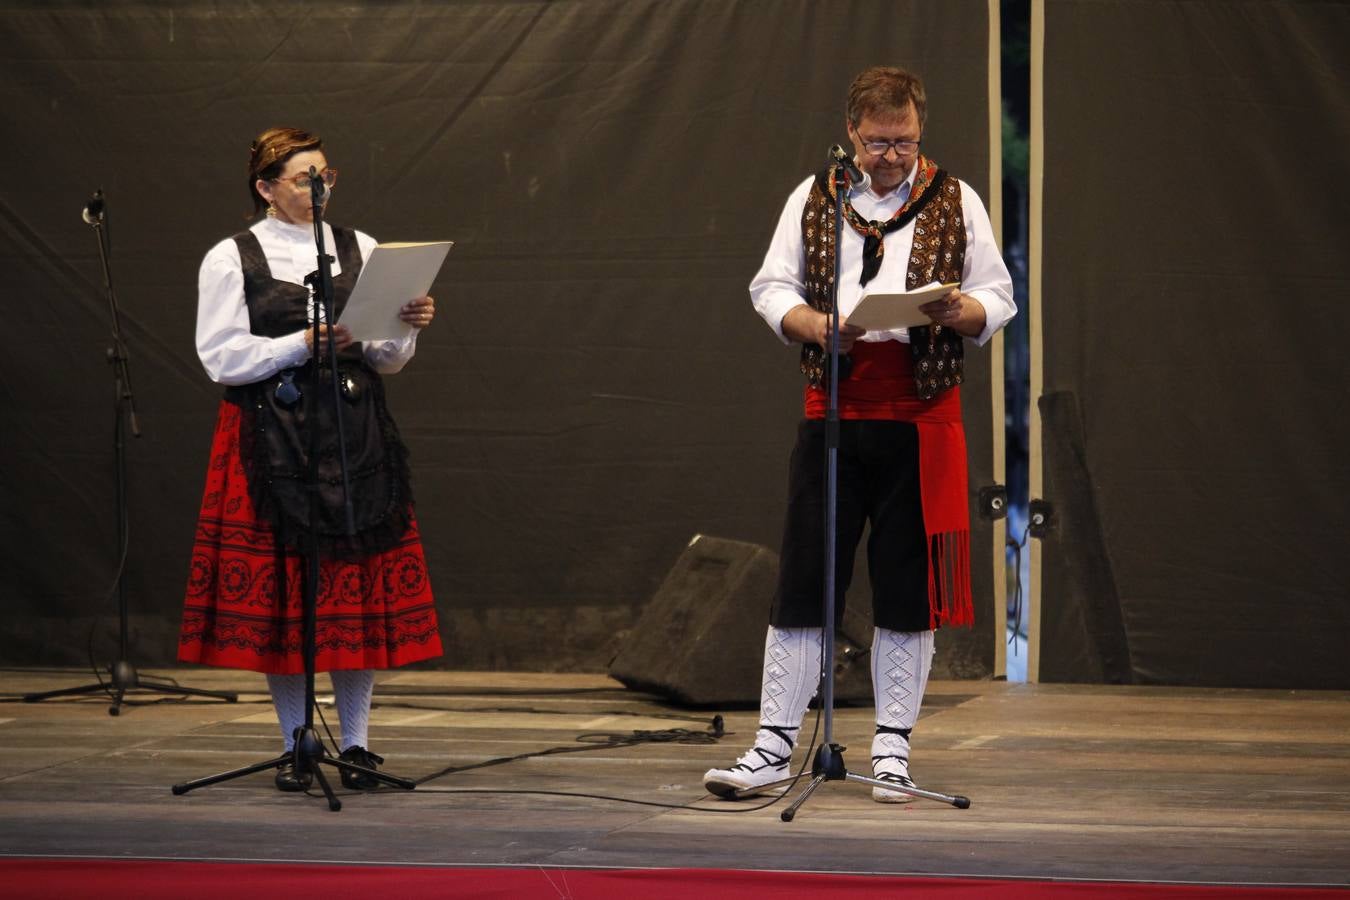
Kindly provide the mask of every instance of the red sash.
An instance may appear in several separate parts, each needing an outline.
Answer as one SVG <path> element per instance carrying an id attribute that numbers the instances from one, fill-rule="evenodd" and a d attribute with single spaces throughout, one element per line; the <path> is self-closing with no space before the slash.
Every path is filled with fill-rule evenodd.
<path id="1" fill-rule="evenodd" d="M 932 400 L 920 400 L 916 393 L 910 347 L 897 341 L 853 343 L 851 376 L 839 384 L 840 418 L 903 421 L 915 423 L 919 439 L 920 489 L 925 531 L 930 543 L 928 587 L 931 625 L 973 626 L 974 618 L 969 566 L 970 552 L 967 455 L 961 411 L 959 386 L 944 391 Z M 824 419 L 828 403 L 827 388 L 807 386 L 804 393 L 805 417 L 812 419 Z"/>

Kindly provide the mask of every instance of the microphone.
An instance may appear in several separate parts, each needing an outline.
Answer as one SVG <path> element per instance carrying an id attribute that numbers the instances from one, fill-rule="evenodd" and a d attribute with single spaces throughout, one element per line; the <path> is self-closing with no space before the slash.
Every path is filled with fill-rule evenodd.
<path id="1" fill-rule="evenodd" d="M 850 189 L 857 194 L 867 191 L 870 186 L 870 177 L 858 167 L 851 156 L 850 157 L 840 145 L 836 144 L 830 148 L 829 155 L 831 161 L 842 166 L 850 182 Z"/>
<path id="2" fill-rule="evenodd" d="M 96 190 L 82 211 L 82 218 L 88 225 L 100 225 L 103 221 L 105 200 L 101 188 Z"/>
<path id="3" fill-rule="evenodd" d="M 322 204 L 327 202 L 330 197 L 331 192 L 331 188 L 319 177 L 319 173 L 315 166 L 310 166 L 309 172 L 312 201 Z"/>

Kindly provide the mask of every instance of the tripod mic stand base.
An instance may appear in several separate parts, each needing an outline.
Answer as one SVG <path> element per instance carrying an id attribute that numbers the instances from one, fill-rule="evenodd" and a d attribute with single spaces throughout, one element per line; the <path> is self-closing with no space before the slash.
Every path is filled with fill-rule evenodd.
<path id="1" fill-rule="evenodd" d="M 968 809 L 972 802 L 964 796 L 939 793 L 858 774 L 848 771 L 843 759 L 843 752 L 846 748 L 834 743 L 819 746 L 814 758 L 811 772 L 812 778 L 799 796 L 779 815 L 782 821 L 791 822 L 799 809 L 822 783 L 829 781 L 850 781 L 947 804 L 959 809 Z M 733 796 L 737 799 L 771 791 L 776 788 L 788 785 L 798 779 L 799 775 L 782 779 L 776 782 L 737 792 Z"/>
<path id="2" fill-rule="evenodd" d="M 318 734 L 311 725 L 295 729 L 294 749 L 275 758 L 236 769 L 173 785 L 170 791 L 178 797 L 192 790 L 262 771 L 278 768 L 291 762 L 296 779 L 303 782 L 308 775 L 318 784 L 326 799 L 331 811 L 340 811 L 342 806 L 322 768 L 324 764 L 344 772 L 357 773 L 370 776 L 384 784 L 407 790 L 416 789 L 416 782 L 387 773 L 357 765 L 328 755 Z"/>
<path id="3" fill-rule="evenodd" d="M 812 767 L 812 780 L 790 806 L 780 814 L 780 819 L 785 822 L 792 822 L 798 808 L 803 805 L 819 786 L 826 781 L 844 780 L 850 777 L 845 766 L 842 754 L 845 748 L 835 743 L 829 743 L 818 746 Z"/>
<path id="4" fill-rule="evenodd" d="M 958 809 L 968 809 L 971 804 L 969 798 L 959 795 L 950 795 L 926 790 L 916 787 L 910 787 L 898 784 L 892 781 L 883 780 L 846 771 L 845 779 L 851 781 L 894 792 L 904 793 L 914 797 L 932 800 L 950 805 Z"/>
<path id="5" fill-rule="evenodd" d="M 59 696 L 71 696 L 85 694 L 115 694 L 108 712 L 113 716 L 118 716 L 126 694 L 130 691 L 144 691 L 163 694 L 209 697 L 232 703 L 237 702 L 238 696 L 235 692 L 219 691 L 183 687 L 168 681 L 150 676 L 140 676 L 133 664 L 125 660 L 120 660 L 109 667 L 111 682 L 103 682 L 62 689 L 27 694 L 22 697 L 24 702 L 32 703 Z"/>

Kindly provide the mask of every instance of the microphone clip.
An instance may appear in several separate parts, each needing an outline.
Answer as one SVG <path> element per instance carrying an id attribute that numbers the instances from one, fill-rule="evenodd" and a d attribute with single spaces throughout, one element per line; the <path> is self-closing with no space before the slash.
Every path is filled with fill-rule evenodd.
<path id="1" fill-rule="evenodd" d="M 104 211 L 105 201 L 101 188 L 96 190 L 82 211 L 82 218 L 87 224 L 98 227 L 104 223 Z"/>
<path id="2" fill-rule="evenodd" d="M 836 144 L 830 148 L 828 156 L 831 163 L 839 166 L 849 182 L 850 190 L 855 193 L 861 193 L 867 191 L 870 186 L 870 178 L 868 174 L 860 169 L 852 157 L 840 145 Z"/>

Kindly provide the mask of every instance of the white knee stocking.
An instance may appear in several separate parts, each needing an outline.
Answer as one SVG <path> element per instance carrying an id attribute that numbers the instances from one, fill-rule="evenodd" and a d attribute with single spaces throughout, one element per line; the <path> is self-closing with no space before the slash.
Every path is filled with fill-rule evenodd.
<path id="1" fill-rule="evenodd" d="M 761 747 L 778 756 L 790 757 L 805 713 L 819 686 L 823 631 L 818 628 L 778 628 L 770 626 L 766 634 L 759 728 L 756 738 L 756 747 Z"/>
<path id="2" fill-rule="evenodd" d="M 368 723 L 374 683 L 373 669 L 333 671 L 329 673 L 333 683 L 341 730 L 341 751 L 356 746 L 368 749 Z"/>
<path id="3" fill-rule="evenodd" d="M 934 631 L 903 632 L 875 628 L 871 661 L 877 728 L 872 747 L 873 762 L 888 757 L 898 761 L 902 768 L 907 771 L 911 731 L 917 721 L 932 662 L 934 647 Z"/>
<path id="4" fill-rule="evenodd" d="M 294 732 L 304 724 L 305 712 L 305 675 L 281 675 L 267 674 L 266 679 L 283 737 L 285 750 L 289 753 L 294 747 Z"/>

